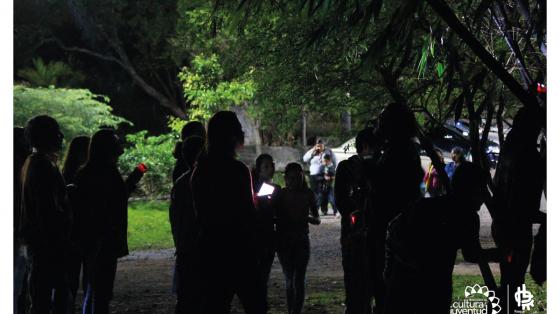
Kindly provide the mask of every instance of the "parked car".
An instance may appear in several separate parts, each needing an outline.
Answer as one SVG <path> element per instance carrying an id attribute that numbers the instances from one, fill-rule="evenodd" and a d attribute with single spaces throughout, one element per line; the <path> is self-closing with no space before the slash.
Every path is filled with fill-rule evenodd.
<path id="1" fill-rule="evenodd" d="M 454 147 L 461 147 L 466 153 L 467 159 L 471 159 L 470 155 L 471 149 L 469 138 L 469 128 L 465 121 L 459 121 L 458 125 L 448 123 L 442 127 L 432 129 L 428 134 L 436 148 L 440 149 L 443 153 L 444 157 L 446 163 L 451 161 L 451 152 Z M 338 147 L 332 148 L 338 162 L 347 159 L 356 153 L 355 142 L 355 138 L 351 138 Z M 498 161 L 500 150 L 499 144 L 497 143 L 489 137 L 489 139 L 485 148 L 485 153 L 491 167 L 495 167 Z M 423 150 L 420 150 L 423 166 L 427 161 L 423 159 L 429 159 Z"/>

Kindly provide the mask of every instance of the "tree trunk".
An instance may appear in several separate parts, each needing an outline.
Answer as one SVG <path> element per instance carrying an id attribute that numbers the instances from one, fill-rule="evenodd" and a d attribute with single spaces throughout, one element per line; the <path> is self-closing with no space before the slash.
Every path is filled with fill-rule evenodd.
<path id="1" fill-rule="evenodd" d="M 352 130 L 352 128 L 351 113 L 348 111 L 343 111 L 341 114 L 341 121 L 342 129 L 345 134 L 349 134 Z"/>
<path id="2" fill-rule="evenodd" d="M 257 156 L 261 155 L 262 153 L 262 140 L 260 130 L 260 119 L 256 119 L 255 122 L 255 147 Z"/>
<path id="3" fill-rule="evenodd" d="M 303 109 L 302 114 L 302 145 L 303 147 L 307 146 L 307 118 L 306 114 L 305 109 Z"/>

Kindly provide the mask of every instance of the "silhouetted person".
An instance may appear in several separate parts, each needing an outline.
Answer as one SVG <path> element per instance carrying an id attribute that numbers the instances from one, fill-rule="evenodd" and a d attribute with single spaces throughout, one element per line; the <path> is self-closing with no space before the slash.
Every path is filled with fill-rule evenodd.
<path id="1" fill-rule="evenodd" d="M 279 197 L 277 216 L 278 250 L 278 255 L 284 275 L 286 283 L 288 310 L 288 314 L 298 314 L 302 312 L 305 296 L 305 275 L 310 255 L 309 230 L 308 224 L 320 224 L 318 206 L 315 200 L 313 192 L 309 189 L 305 180 L 303 169 L 298 163 L 289 163 L 285 169 L 285 176 L 286 187 L 281 190 Z"/>
<path id="2" fill-rule="evenodd" d="M 514 296 L 516 289 L 524 283 L 526 273 L 529 263 L 533 240 L 532 229 L 532 224 L 544 221 L 545 214 L 540 212 L 540 205 L 545 175 L 545 166 L 544 161 L 537 149 L 537 139 L 541 131 L 543 118 L 540 112 L 529 108 L 521 108 L 515 116 L 513 126 L 507 137 L 502 149 L 494 180 L 496 188 L 494 196 L 496 202 L 494 219 L 492 225 L 494 239 L 497 245 L 507 257 L 505 262 L 500 263 L 501 281 L 501 288 L 505 291 L 509 285 L 511 308 L 517 308 Z"/>
<path id="3" fill-rule="evenodd" d="M 383 143 L 381 147 L 382 152 L 373 171 L 367 172 L 372 186 L 372 194 L 370 195 L 371 205 L 367 210 L 368 228 L 368 245 L 371 250 L 370 262 L 372 270 L 372 286 L 375 299 L 377 312 L 382 312 L 385 293 L 384 284 L 382 275 L 385 261 L 385 240 L 388 222 L 394 218 L 410 203 L 415 201 L 421 197 L 420 185 L 424 174 L 416 145 L 413 139 L 417 132 L 417 124 L 413 114 L 405 104 L 392 103 L 385 108 L 379 118 L 378 133 Z"/>
<path id="4" fill-rule="evenodd" d="M 334 190 L 336 204 L 341 216 L 341 235 L 340 239 L 342 254 L 342 264 L 344 272 L 344 280 L 346 297 L 345 302 L 347 314 L 371 314 L 371 295 L 368 290 L 368 272 L 366 237 L 366 228 L 364 218 L 365 193 L 368 189 L 365 174 L 367 166 L 366 162 L 372 159 L 373 152 L 378 145 L 372 128 L 366 128 L 357 134 L 355 142 L 357 154 L 346 160 L 340 162 L 336 170 L 336 179 Z"/>
<path id="5" fill-rule="evenodd" d="M 194 171 L 191 180 L 194 207 L 200 230 L 195 246 L 198 259 L 198 271 L 204 279 L 198 285 L 203 294 L 202 301 L 202 313 L 229 313 L 232 299 L 236 293 L 247 313 L 265 313 L 265 302 L 258 290 L 257 258 L 255 248 L 255 210 L 250 171 L 243 163 L 235 159 L 236 150 L 243 145 L 244 133 L 235 113 L 228 111 L 222 111 L 215 114 L 208 123 L 207 144 L 207 152 L 199 158 L 197 166 Z"/>
<path id="6" fill-rule="evenodd" d="M 184 140 L 182 147 L 182 159 L 187 165 L 187 171 L 178 178 L 174 185 L 171 196 L 170 215 L 170 220 L 173 238 L 176 250 L 175 275 L 177 296 L 176 313 L 195 313 L 199 310 L 198 308 L 200 297 L 197 288 L 193 283 L 195 274 L 193 271 L 194 253 L 194 244 L 198 231 L 193 205 L 193 200 L 190 185 L 190 179 L 198 157 L 204 146 L 204 138 L 197 136 L 191 136 Z"/>
<path id="7" fill-rule="evenodd" d="M 85 255 L 87 274 L 87 290 L 83 306 L 83 313 L 109 313 L 109 304 L 112 297 L 113 288 L 117 265 L 117 259 L 128 254 L 127 236 L 128 208 L 128 199 L 131 192 L 143 174 L 137 167 L 129 176 L 125 182 L 117 167 L 117 161 L 123 150 L 114 131 L 109 129 L 103 129 L 96 132 L 91 139 L 87 163 L 78 172 L 75 179 L 76 189 L 76 199 L 80 201 L 75 207 L 80 228 L 80 245 Z"/>
<path id="8" fill-rule="evenodd" d="M 256 244 L 259 275 L 259 279 L 261 286 L 259 289 L 264 295 L 264 299 L 267 300 L 268 284 L 270 273 L 276 250 L 275 218 L 277 201 L 281 188 L 279 185 L 273 183 L 273 178 L 275 171 L 275 165 L 272 156 L 268 154 L 262 154 L 257 157 L 252 175 L 253 175 L 253 189 L 256 196 L 265 184 L 274 188 L 271 194 L 263 193 L 267 195 L 257 196 L 256 208 L 257 210 L 256 222 L 257 240 Z"/>
<path id="9" fill-rule="evenodd" d="M 322 164 L 319 170 L 323 177 L 320 182 L 321 186 L 320 187 L 321 209 L 326 216 L 328 209 L 328 205 L 330 204 L 333 210 L 333 215 L 337 217 L 340 216 L 336 208 L 333 186 L 335 179 L 336 172 L 336 168 L 333 162 L 331 155 L 325 154 L 322 161 Z"/>
<path id="10" fill-rule="evenodd" d="M 78 234 L 81 228 L 79 224 L 81 220 L 78 216 L 80 211 L 76 211 L 75 208 L 77 202 L 74 198 L 75 185 L 73 184 L 78 170 L 87 162 L 90 138 L 87 136 L 76 136 L 70 143 L 67 150 L 62 170 L 62 174 L 67 185 L 67 190 L 69 198 L 70 208 L 74 218 L 70 234 L 70 241 L 69 254 L 67 262 L 67 266 L 69 297 L 68 307 L 69 313 L 75 313 L 75 301 L 80 281 L 80 274 L 85 261 L 80 246 Z M 86 272 L 84 268 L 82 279 L 82 288 L 85 296 L 86 290 Z"/>
<path id="11" fill-rule="evenodd" d="M 61 148 L 63 136 L 56 120 L 46 115 L 40 115 L 29 120 L 25 130 L 28 141 L 33 148 L 33 152 L 26 160 L 22 170 L 22 203 L 20 223 L 20 233 L 23 244 L 27 246 L 30 266 L 28 282 L 31 303 L 30 308 L 30 313 L 50 313 L 52 308 L 53 313 L 65 313 L 66 298 L 65 268 L 66 248 L 68 247 L 71 218 L 67 203 L 66 186 L 63 178 L 57 166 L 57 153 Z M 54 294 L 54 301 L 51 305 L 51 298 Z"/>
<path id="12" fill-rule="evenodd" d="M 24 311 L 26 298 L 24 292 L 26 284 L 25 278 L 27 273 L 27 266 L 24 247 L 21 243 L 20 236 L 18 230 L 21 212 L 21 171 L 26 159 L 31 153 L 31 149 L 25 137 L 25 130 L 21 127 L 14 127 L 13 131 L 14 159 L 14 209 L 13 213 L 14 225 L 13 233 L 14 256 L 14 313 L 19 313 Z"/>
<path id="13" fill-rule="evenodd" d="M 478 212 L 487 192 L 485 177 L 481 169 L 468 162 L 464 162 L 456 170 L 452 183 L 452 192 L 444 196 L 421 199 L 409 206 L 389 224 L 387 240 L 387 262 L 385 272 L 387 287 L 387 297 L 384 314 L 412 314 L 416 313 L 435 314 L 449 314 L 452 297 L 452 275 L 458 249 L 461 249 L 466 261 L 476 263 L 482 258 L 496 260 L 498 256 L 496 249 L 483 250 L 480 245 L 479 236 L 480 222 Z"/>
<path id="14" fill-rule="evenodd" d="M 182 153 L 182 143 L 188 138 L 192 136 L 198 136 L 205 139 L 206 135 L 206 131 L 203 124 L 198 121 L 190 121 L 182 128 L 181 133 L 181 140 L 176 143 L 173 154 L 176 159 L 176 162 L 172 173 L 172 177 L 173 183 L 184 173 L 188 170 L 188 164 L 184 161 Z"/>

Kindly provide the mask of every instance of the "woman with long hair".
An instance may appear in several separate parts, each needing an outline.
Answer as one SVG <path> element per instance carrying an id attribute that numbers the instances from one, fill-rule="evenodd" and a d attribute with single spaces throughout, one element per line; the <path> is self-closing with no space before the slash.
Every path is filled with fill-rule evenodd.
<path id="1" fill-rule="evenodd" d="M 75 180 L 79 202 L 78 206 L 81 229 L 80 244 L 85 254 L 88 281 L 83 313 L 109 313 L 109 304 L 112 294 L 117 265 L 117 259 L 128 254 L 127 237 L 127 220 L 128 200 L 130 193 L 143 174 L 137 167 L 125 182 L 117 166 L 117 161 L 123 150 L 114 131 L 110 129 L 103 129 L 96 132 L 91 139 L 87 163 L 78 173 Z"/>
<path id="2" fill-rule="evenodd" d="M 244 135 L 240 122 L 232 111 L 222 111 L 217 113 L 209 120 L 207 132 L 207 145 L 205 154 L 201 155 L 191 178 L 191 185 L 194 208 L 198 225 L 200 229 L 195 248 L 198 258 L 198 267 L 201 278 L 198 283 L 202 293 L 202 313 L 229 313 L 232 299 L 235 294 L 239 297 L 247 313 L 265 313 L 265 303 L 258 290 L 257 258 L 255 250 L 255 210 L 250 172 L 246 165 L 236 159 L 236 151 L 244 144 Z"/>
<path id="3" fill-rule="evenodd" d="M 275 172 L 275 164 L 272 156 L 268 154 L 260 154 L 255 161 L 255 166 L 252 173 L 254 192 L 257 196 L 256 201 L 257 216 L 256 219 L 257 241 L 257 252 L 259 275 L 261 286 L 260 290 L 264 295 L 265 300 L 267 299 L 268 285 L 269 278 L 276 251 L 275 217 L 276 213 L 276 204 L 281 187 L 273 183 L 273 179 Z"/>
<path id="4" fill-rule="evenodd" d="M 286 187 L 281 190 L 279 198 L 277 215 L 278 219 L 277 223 L 278 243 L 278 254 L 284 275 L 286 283 L 288 310 L 288 314 L 297 314 L 301 313 L 303 307 L 305 295 L 305 275 L 310 255 L 309 230 L 308 224 L 320 224 L 318 209 L 313 192 L 307 185 L 302 167 L 297 163 L 289 163 L 285 169 L 285 177 Z"/>
<path id="5" fill-rule="evenodd" d="M 79 246 L 79 242 L 78 233 L 81 228 L 80 224 L 79 212 L 76 208 L 78 200 L 75 199 L 75 184 L 73 184 L 78 170 L 87 162 L 90 137 L 86 136 L 76 136 L 70 143 L 66 152 L 62 170 L 62 174 L 67 185 L 67 190 L 69 198 L 70 208 L 73 214 L 73 222 L 70 233 L 70 244 L 67 269 L 68 275 L 68 284 L 69 294 L 68 306 L 73 312 L 75 305 L 75 301 L 80 280 L 80 275 L 83 265 L 82 285 L 84 296 L 86 292 L 86 273 L 83 253 Z"/>

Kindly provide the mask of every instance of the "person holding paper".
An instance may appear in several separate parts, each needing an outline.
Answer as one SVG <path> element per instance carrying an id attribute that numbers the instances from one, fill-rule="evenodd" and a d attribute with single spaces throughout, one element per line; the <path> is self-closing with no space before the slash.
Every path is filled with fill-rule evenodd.
<path id="1" fill-rule="evenodd" d="M 272 156 L 268 154 L 260 154 L 255 161 L 255 166 L 252 173 L 254 185 L 253 186 L 256 197 L 256 225 L 257 241 L 256 246 L 258 262 L 259 279 L 261 286 L 260 291 L 264 294 L 263 298 L 267 300 L 267 289 L 269 277 L 276 250 L 275 236 L 275 215 L 276 209 L 275 207 L 281 187 L 273 183 L 273 178 L 275 171 L 275 165 Z"/>

